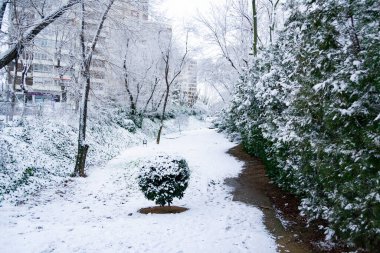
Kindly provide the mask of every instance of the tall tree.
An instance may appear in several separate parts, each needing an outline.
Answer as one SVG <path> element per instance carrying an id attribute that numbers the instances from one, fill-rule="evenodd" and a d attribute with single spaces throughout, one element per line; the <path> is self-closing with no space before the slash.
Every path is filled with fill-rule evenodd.
<path id="1" fill-rule="evenodd" d="M 257 18 L 256 1 L 257 0 L 252 0 L 252 11 L 253 25 L 252 29 L 253 33 L 253 46 L 252 51 L 253 49 L 253 55 L 256 56 L 257 56 L 257 46 L 258 38 L 257 21 L 258 23 Z"/>
<path id="2" fill-rule="evenodd" d="M 173 45 L 171 36 L 168 43 L 164 47 L 162 51 L 162 58 L 164 62 L 164 77 L 166 88 L 164 95 L 164 100 L 160 122 L 160 127 L 157 136 L 156 143 L 159 144 L 163 127 L 165 116 L 166 111 L 172 86 L 175 82 L 181 73 L 183 69 L 186 59 L 188 52 L 188 33 L 186 37 L 185 51 L 182 57 L 176 63 L 175 59 Z"/>
<path id="3" fill-rule="evenodd" d="M 85 1 L 81 0 L 81 30 L 80 39 L 82 55 L 81 72 L 80 80 L 84 83 L 84 90 L 82 96 L 82 104 L 80 108 L 79 130 L 78 139 L 78 149 L 76 158 L 76 162 L 74 170 L 74 175 L 84 177 L 85 175 L 85 164 L 88 150 L 89 146 L 86 142 L 86 134 L 88 111 L 88 102 L 91 83 L 91 75 L 90 71 L 92 58 L 101 32 L 108 14 L 115 0 L 109 0 L 103 13 L 98 24 L 95 34 L 89 47 L 86 47 L 85 38 L 85 17 L 86 13 L 85 8 Z"/>

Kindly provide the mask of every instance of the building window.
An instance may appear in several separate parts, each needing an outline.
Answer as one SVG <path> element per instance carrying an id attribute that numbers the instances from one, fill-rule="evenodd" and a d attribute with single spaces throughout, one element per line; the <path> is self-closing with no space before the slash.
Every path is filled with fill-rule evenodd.
<path id="1" fill-rule="evenodd" d="M 34 77 L 33 79 L 33 83 L 36 85 L 42 85 L 44 86 L 52 84 L 53 80 L 50 78 L 38 77 Z"/>
<path id="2" fill-rule="evenodd" d="M 34 53 L 34 59 L 39 60 L 48 60 L 48 55 L 44 53 Z"/>
<path id="3" fill-rule="evenodd" d="M 51 65 L 38 64 L 34 64 L 33 67 L 33 71 L 35 72 L 48 73 L 52 73 L 53 71 L 53 66 Z"/>
<path id="4" fill-rule="evenodd" d="M 35 45 L 41 47 L 48 47 L 50 43 L 49 44 L 49 40 L 45 39 L 37 38 L 39 39 L 35 39 L 34 42 Z"/>
<path id="5" fill-rule="evenodd" d="M 31 86 L 33 85 L 33 77 L 26 77 L 26 85 Z M 23 82 L 22 78 L 19 76 L 17 76 L 16 81 L 17 84 L 22 84 Z"/>

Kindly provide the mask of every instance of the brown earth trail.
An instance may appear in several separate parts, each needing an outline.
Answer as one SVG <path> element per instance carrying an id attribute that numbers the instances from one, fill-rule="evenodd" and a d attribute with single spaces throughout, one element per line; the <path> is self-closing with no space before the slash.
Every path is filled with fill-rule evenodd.
<path id="1" fill-rule="evenodd" d="M 265 168 L 261 160 L 246 153 L 241 144 L 227 151 L 229 154 L 245 163 L 244 169 L 238 177 L 226 179 L 226 184 L 234 188 L 233 195 L 233 200 L 256 206 L 262 210 L 264 214 L 264 222 L 267 228 L 276 239 L 279 253 L 335 253 L 346 252 L 348 248 L 336 246 L 322 247 L 324 236 L 323 232 L 317 226 L 323 225 L 323 221 L 318 221 L 308 225 L 305 217 L 301 216 L 298 207 L 300 203 L 299 199 L 295 196 L 284 191 L 274 185 L 266 175 Z"/>

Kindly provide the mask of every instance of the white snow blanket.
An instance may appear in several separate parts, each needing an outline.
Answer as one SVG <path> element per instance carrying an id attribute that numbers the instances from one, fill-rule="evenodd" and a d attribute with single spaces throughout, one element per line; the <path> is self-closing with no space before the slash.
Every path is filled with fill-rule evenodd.
<path id="1" fill-rule="evenodd" d="M 255 207 L 232 201 L 231 188 L 224 184 L 224 178 L 237 176 L 243 165 L 225 152 L 235 145 L 213 130 L 204 129 L 184 132 L 180 134 L 164 136 L 160 145 L 153 143 L 128 149 L 105 166 L 91 169 L 87 178 L 76 178 L 63 184 L 58 188 L 44 190 L 40 195 L 29 202 L 18 206 L 5 205 L 0 208 L 0 253 L 50 252 L 168 252 L 254 252 L 263 253 L 276 252 L 275 240 L 263 226 L 263 213 Z M 191 170 L 191 176 L 189 186 L 181 200 L 174 199 L 173 205 L 184 206 L 190 210 L 179 214 L 138 214 L 139 208 L 154 206 L 153 202 L 146 200 L 138 188 L 136 181 L 138 169 L 138 160 L 144 157 L 151 157 L 160 153 L 172 154 L 183 156 L 187 161 Z"/>

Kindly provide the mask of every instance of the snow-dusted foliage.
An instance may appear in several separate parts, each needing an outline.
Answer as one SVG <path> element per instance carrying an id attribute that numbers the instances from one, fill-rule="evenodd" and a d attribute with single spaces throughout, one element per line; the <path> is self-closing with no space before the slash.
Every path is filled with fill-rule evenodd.
<path id="1" fill-rule="evenodd" d="M 28 200 L 42 188 L 51 186 L 63 181 L 73 172 L 74 166 L 78 131 L 76 114 L 67 113 L 59 118 L 51 118 L 47 116 L 21 118 L 7 124 L 0 132 L 0 202 L 7 200 L 16 204 Z M 129 118 L 129 113 L 120 106 L 109 103 L 107 106 L 103 104 L 94 104 L 90 116 L 87 143 L 91 144 L 86 165 L 91 166 L 98 165 L 107 161 L 114 157 L 127 147 L 140 143 L 144 139 L 153 137 L 158 129 L 158 123 L 148 119 L 143 120 L 142 128 L 137 128 Z"/>
<path id="2" fill-rule="evenodd" d="M 302 212 L 312 218 L 322 218 L 330 222 L 325 234 L 330 237 L 334 235 L 374 252 L 380 245 L 379 231 L 380 193 L 380 73 L 380 2 L 367 0 L 353 1 L 318 0 L 316 1 L 289 1 L 288 7 L 290 15 L 277 43 L 261 52 L 253 61 L 252 67 L 241 79 L 235 90 L 235 96 L 228 115 L 220 126 L 230 132 L 237 131 L 241 136 L 248 151 L 264 159 L 268 169 L 268 174 L 281 186 L 301 196 L 303 200 L 301 207 Z"/>
<path id="3" fill-rule="evenodd" d="M 174 198 L 182 198 L 186 189 L 187 188 L 190 176 L 190 171 L 186 160 L 182 158 L 165 155 L 159 155 L 149 160 L 143 162 L 138 177 L 138 183 L 141 190 L 147 199 L 155 201 L 156 204 L 163 206 L 167 204 L 170 206 Z"/>

